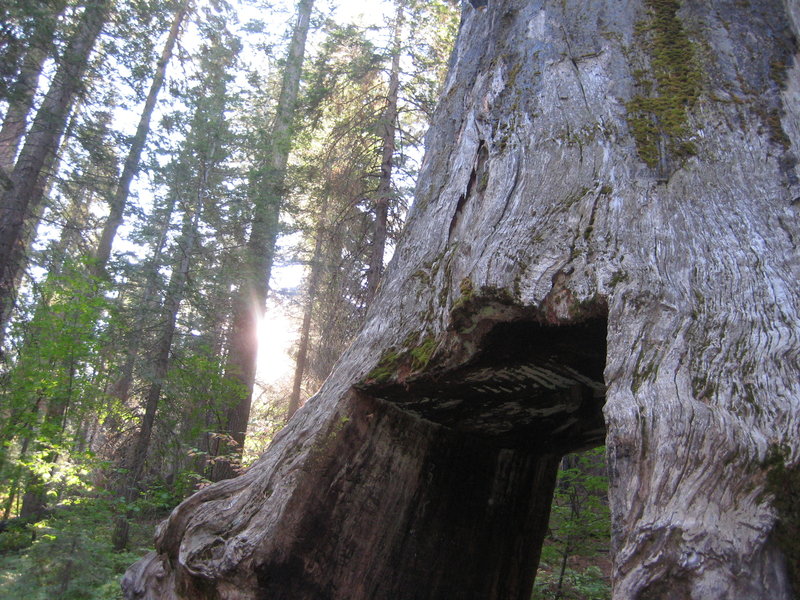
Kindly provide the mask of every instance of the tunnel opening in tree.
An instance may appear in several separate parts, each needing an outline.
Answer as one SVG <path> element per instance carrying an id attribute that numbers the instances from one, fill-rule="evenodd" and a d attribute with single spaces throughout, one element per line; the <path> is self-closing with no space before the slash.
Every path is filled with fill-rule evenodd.
<path id="1" fill-rule="evenodd" d="M 440 345 L 422 371 L 402 376 L 404 359 L 397 358 L 399 376 L 361 388 L 382 410 L 398 410 L 418 420 L 435 424 L 438 437 L 421 471 L 427 477 L 407 518 L 410 534 L 395 552 L 394 564 L 406 587 L 410 573 L 424 573 L 424 580 L 435 589 L 428 597 L 444 597 L 450 585 L 447 578 L 470 578 L 477 597 L 529 598 L 547 529 L 559 465 L 566 454 L 601 446 L 605 441 L 604 405 L 607 319 L 604 313 L 573 324 L 553 325 L 533 313 L 515 311 L 518 319 L 486 323 L 451 332 L 456 338 Z M 464 346 L 475 349 L 456 366 L 449 366 L 443 346 L 457 344 L 459 337 Z M 487 563 L 508 562 L 510 567 L 490 568 Z M 452 593 L 466 588 L 460 584 L 452 586 Z"/>
<path id="2" fill-rule="evenodd" d="M 601 445 L 606 437 L 602 412 L 605 396 L 603 373 L 605 367 L 607 322 L 605 317 L 594 317 L 575 324 L 552 325 L 533 320 L 520 320 L 495 323 L 481 337 L 474 355 L 456 368 L 437 369 L 435 364 L 426 372 L 386 384 L 369 385 L 366 389 L 370 395 L 430 421 L 503 448 L 563 454 Z"/>

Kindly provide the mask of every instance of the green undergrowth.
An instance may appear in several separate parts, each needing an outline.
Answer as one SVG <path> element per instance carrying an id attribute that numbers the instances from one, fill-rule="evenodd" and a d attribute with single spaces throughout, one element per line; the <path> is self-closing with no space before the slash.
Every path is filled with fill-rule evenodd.
<path id="1" fill-rule="evenodd" d="M 603 447 L 569 455 L 562 460 L 553 500 L 547 534 L 544 542 L 531 600 L 607 600 L 611 598 L 610 575 L 610 512 L 607 498 L 608 488 Z"/>
<path id="2" fill-rule="evenodd" d="M 82 498 L 57 506 L 47 518 L 34 523 L 8 522 L 0 535 L 0 598 L 14 600 L 113 600 L 122 598 L 119 582 L 122 575 L 128 567 L 151 549 L 154 526 L 166 514 L 162 511 L 148 513 L 132 524 L 129 551 L 115 553 L 110 545 L 114 514 L 112 503 L 102 498 Z"/>
<path id="3" fill-rule="evenodd" d="M 677 14 L 680 4 L 677 0 L 645 0 L 651 17 L 638 25 L 637 32 L 649 56 L 650 71 L 637 70 L 633 74 L 642 93 L 636 95 L 627 103 L 628 121 L 635 139 L 640 158 L 652 169 L 667 161 L 664 152 L 672 158 L 684 159 L 697 153 L 688 123 L 688 112 L 697 100 L 700 94 L 702 76 L 697 64 L 694 44 L 690 41 Z"/>
<path id="4" fill-rule="evenodd" d="M 601 568 L 595 565 L 574 568 L 567 567 L 562 578 L 558 570 L 541 570 L 537 576 L 531 600 L 609 600 L 611 595 L 608 577 Z M 562 591 L 558 596 L 555 591 L 561 581 Z"/>

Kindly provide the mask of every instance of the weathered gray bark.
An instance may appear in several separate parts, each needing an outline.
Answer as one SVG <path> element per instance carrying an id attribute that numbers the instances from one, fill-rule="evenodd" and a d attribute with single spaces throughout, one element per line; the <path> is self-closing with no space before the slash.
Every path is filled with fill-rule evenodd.
<path id="1" fill-rule="evenodd" d="M 298 15 L 289 46 L 276 113 L 261 159 L 250 184 L 253 215 L 250 234 L 246 246 L 240 286 L 234 307 L 234 314 L 230 334 L 230 352 L 226 377 L 240 384 L 241 392 L 234 406 L 228 411 L 225 430 L 232 440 L 232 444 L 217 443 L 216 455 L 242 454 L 250 412 L 255 377 L 258 342 L 256 336 L 257 324 L 264 311 L 277 238 L 279 231 L 279 219 L 283 204 L 288 159 L 292 144 L 293 126 L 306 43 L 314 0 L 299 0 Z M 211 478 L 215 481 L 235 477 L 236 471 L 229 460 L 219 459 L 215 462 Z"/>
<path id="2" fill-rule="evenodd" d="M 158 529 L 155 552 L 130 569 L 123 583 L 128 598 L 438 598 L 527 598 L 560 453 L 606 440 L 611 486 L 615 599 L 779 599 L 793 598 L 788 569 L 797 551 L 777 543 L 799 526 L 783 509 L 798 496 L 800 298 L 797 287 L 800 197 L 794 155 L 800 146 L 800 71 L 794 41 L 800 22 L 800 3 L 651 0 L 491 0 L 486 11 L 466 10 L 442 102 L 438 108 L 410 220 L 361 333 L 316 397 L 300 409 L 261 459 L 239 478 L 209 487 L 188 499 Z M 690 94 L 678 95 L 668 75 L 688 84 Z M 664 57 L 664 48 L 688 48 L 689 55 Z M 794 474 L 777 484 L 768 474 Z"/>
<path id="3" fill-rule="evenodd" d="M 151 120 L 158 96 L 165 78 L 167 66 L 170 60 L 184 20 L 190 9 L 191 0 L 184 0 L 177 8 L 160 57 L 158 61 L 137 128 L 133 138 L 116 188 L 109 204 L 110 210 L 99 239 L 95 253 L 92 271 L 95 276 L 102 275 L 110 256 L 113 243 L 118 229 L 122 222 L 131 184 L 139 169 L 140 159 L 149 133 Z"/>

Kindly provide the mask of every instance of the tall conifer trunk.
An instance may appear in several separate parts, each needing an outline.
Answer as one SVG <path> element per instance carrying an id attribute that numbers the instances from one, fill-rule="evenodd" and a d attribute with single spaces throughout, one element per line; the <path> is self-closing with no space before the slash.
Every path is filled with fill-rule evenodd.
<path id="1" fill-rule="evenodd" d="M 373 236 L 370 252 L 369 269 L 367 275 L 367 285 L 366 304 L 371 303 L 377 290 L 378 284 L 383 273 L 389 209 L 394 195 L 392 179 L 396 141 L 398 110 L 400 63 L 402 48 L 402 37 L 404 18 L 403 0 L 396 0 L 396 9 L 388 86 L 385 110 L 380 123 L 381 133 L 381 162 L 379 184 L 375 201 Z"/>
<path id="2" fill-rule="evenodd" d="M 0 316 L 4 320 L 0 324 L 0 343 L 16 292 L 15 286 L 23 263 L 26 224 L 35 219 L 36 210 L 42 198 L 44 173 L 43 169 L 57 149 L 68 120 L 70 109 L 81 86 L 93 47 L 111 8 L 109 0 L 87 0 L 75 31 L 60 59 L 53 81 L 31 126 L 10 178 L 10 185 L 0 196 Z"/>
<path id="3" fill-rule="evenodd" d="M 218 444 L 217 454 L 241 456 L 250 412 L 258 349 L 257 324 L 263 314 L 279 228 L 279 218 L 283 203 L 287 164 L 292 145 L 293 125 L 307 37 L 314 0 L 299 0 L 298 15 L 290 43 L 274 122 L 265 139 L 265 147 L 259 164 L 251 177 L 250 185 L 253 213 L 250 235 L 246 246 L 242 276 L 234 308 L 233 323 L 229 334 L 230 352 L 226 376 L 240 384 L 238 396 L 228 412 L 223 430 L 233 442 Z M 216 481 L 232 477 L 237 473 L 229 460 L 221 459 L 215 462 L 211 478 Z"/>
<path id="4" fill-rule="evenodd" d="M 292 389 L 287 410 L 287 420 L 293 416 L 300 406 L 303 379 L 306 372 L 311 339 L 311 329 L 314 305 L 317 300 L 317 294 L 322 268 L 323 241 L 326 234 L 326 216 L 328 209 L 328 203 L 326 198 L 319 207 L 319 218 L 315 235 L 315 245 L 311 260 L 309 273 L 307 281 L 306 299 L 301 326 Z"/>
<path id="5" fill-rule="evenodd" d="M 42 216 L 46 208 L 42 202 L 38 202 L 33 208 L 29 217 L 23 225 L 20 242 L 16 245 L 12 252 L 9 263 L 16 266 L 11 289 L 15 292 L 12 301 L 4 304 L 0 301 L 0 323 L 8 324 L 13 313 L 15 296 L 24 278 L 31 247 L 35 241 Z M 49 154 L 44 163 L 41 172 L 50 175 L 58 163 L 57 156 L 74 131 L 80 106 L 77 102 L 77 106 L 73 106 L 67 126 L 57 151 Z M 54 181 L 52 177 L 42 176 L 32 194 L 34 198 L 46 198 L 52 188 Z M 3 337 L 5 332 L 0 326 L 0 341 Z"/>
<path id="6" fill-rule="evenodd" d="M 157 63 L 156 68 L 140 119 L 123 166 L 122 172 L 110 203 L 110 212 L 104 225 L 95 253 L 92 271 L 97 276 L 102 274 L 109 259 L 114 239 L 117 231 L 122 222 L 132 181 L 138 171 L 142 153 L 149 133 L 151 119 L 166 73 L 166 69 L 179 36 L 183 22 L 190 10 L 191 0 L 183 0 L 177 8 L 160 57 Z"/>
<path id="7" fill-rule="evenodd" d="M 38 23 L 23 57 L 16 80 L 9 94 L 8 105 L 0 130 L 0 173 L 10 174 L 13 169 L 16 154 L 24 136 L 28 117 L 34 102 L 34 98 L 45 61 L 53 50 L 55 33 L 59 19 L 64 11 L 66 2 L 59 0 L 48 6 L 51 12 L 46 15 L 40 15 Z"/>
<path id="8" fill-rule="evenodd" d="M 150 256 L 145 265 L 145 285 L 141 295 L 137 300 L 137 308 L 125 351 L 125 357 L 118 374 L 108 391 L 112 396 L 120 401 L 124 405 L 129 398 L 137 359 L 140 353 L 141 345 L 148 317 L 151 316 L 152 303 L 156 297 L 158 288 L 158 271 L 162 266 L 164 250 L 169 233 L 171 217 L 174 211 L 177 198 L 175 192 L 168 195 L 167 202 L 159 221 L 153 225 L 158 227 L 154 243 L 150 251 Z"/>
<path id="9" fill-rule="evenodd" d="M 144 412 L 134 445 L 130 449 L 127 470 L 122 482 L 121 497 L 127 502 L 132 502 L 138 495 L 138 486 L 141 480 L 164 384 L 169 367 L 172 348 L 176 330 L 178 312 L 186 294 L 189 272 L 198 236 L 198 224 L 202 208 L 202 197 L 205 187 L 201 182 L 197 199 L 190 206 L 184 209 L 182 229 L 177 244 L 180 259 L 170 278 L 160 317 L 161 327 L 151 359 L 151 380 L 145 397 Z M 128 543 L 130 514 L 117 516 L 112 537 L 113 546 L 117 550 L 123 550 Z M 201 181 L 207 173 L 200 174 Z"/>
<path id="10" fill-rule="evenodd" d="M 360 333 L 317 395 L 298 412 L 261 458 L 241 477 L 205 488 L 182 503 L 159 529 L 155 551 L 129 570 L 122 585 L 130 599 L 529 599 L 560 456 L 605 442 L 610 476 L 614 600 L 735 599 L 791 600 L 798 591 L 797 499 L 800 494 L 800 294 L 798 153 L 800 149 L 800 71 L 796 42 L 800 29 L 800 4 L 795 0 L 706 0 L 492 0 L 480 11 L 467 2 L 443 97 L 427 139 L 427 151 L 407 227 Z"/>
<path id="11" fill-rule="evenodd" d="M 0 129 L 0 169 L 7 176 L 12 172 L 15 158 L 26 129 L 28 114 L 32 107 L 37 86 L 48 53 L 46 48 L 35 46 L 28 49 L 23 60 L 17 80 L 13 89 L 9 104 Z"/>

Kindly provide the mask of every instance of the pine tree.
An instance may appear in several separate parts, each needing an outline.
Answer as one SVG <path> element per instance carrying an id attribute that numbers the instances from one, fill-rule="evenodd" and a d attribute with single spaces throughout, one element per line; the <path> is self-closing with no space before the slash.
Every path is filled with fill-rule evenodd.
<path id="1" fill-rule="evenodd" d="M 53 52 L 58 20 L 61 14 L 66 8 L 66 0 L 54 0 L 35 13 L 31 31 L 26 42 L 26 46 L 15 79 L 8 92 L 8 104 L 0 129 L 0 177 L 8 178 L 13 170 L 15 158 L 26 129 L 28 116 L 32 108 L 40 77 L 46 60 Z"/>
<path id="2" fill-rule="evenodd" d="M 124 212 L 128 199 L 131 184 L 138 170 L 142 152 L 144 148 L 150 128 L 150 124 L 159 94 L 164 81 L 167 67 L 172 55 L 174 47 L 179 37 L 184 20 L 191 11 L 192 0 L 180 0 L 175 10 L 173 20 L 158 61 L 136 131 L 131 141 L 129 150 L 117 186 L 109 203 L 110 213 L 105 223 L 94 256 L 93 273 L 99 276 L 104 270 L 111 253 L 111 249 L 117 230 L 122 222 Z"/>
<path id="3" fill-rule="evenodd" d="M 66 126 L 70 109 L 81 84 L 93 47 L 111 9 L 111 0 L 87 0 L 73 35 L 61 56 L 53 81 L 38 111 L 10 177 L 10 186 L 0 195 L 0 316 L 3 320 L 0 324 L 0 342 L 2 341 L 9 314 L 9 308 L 14 302 L 18 272 L 22 268 L 25 224 L 30 221 L 42 198 L 42 171 L 49 157 L 53 156 Z"/>
<path id="4" fill-rule="evenodd" d="M 259 151 L 249 185 L 253 207 L 253 214 L 241 272 L 241 280 L 234 305 L 234 311 L 230 334 L 227 375 L 241 385 L 242 392 L 236 403 L 229 411 L 222 431 L 232 441 L 217 449 L 217 454 L 233 454 L 241 456 L 250 412 L 257 353 L 256 325 L 264 310 L 276 241 L 279 233 L 279 218 L 285 194 L 284 186 L 289 154 L 293 144 L 295 114 L 306 43 L 314 0 L 300 0 L 297 6 L 297 18 L 288 50 L 275 117 Z M 214 465 L 212 480 L 219 480 L 233 477 L 236 471 L 229 460 L 220 460 Z"/>
<path id="5" fill-rule="evenodd" d="M 234 63 L 240 48 L 239 42 L 228 37 L 221 17 L 210 17 L 210 26 L 203 30 L 212 42 L 202 49 L 198 67 L 202 79 L 190 96 L 195 104 L 189 133 L 176 162 L 169 192 L 176 197 L 181 214 L 182 225 L 174 245 L 170 279 L 165 290 L 154 345 L 148 357 L 148 383 L 144 399 L 144 413 L 134 442 L 130 449 L 126 463 L 126 472 L 121 481 L 121 496 L 127 504 L 133 502 L 137 495 L 168 374 L 178 328 L 178 315 L 189 292 L 190 271 L 197 258 L 197 252 L 201 242 L 201 226 L 204 212 L 217 200 L 213 191 L 220 186 L 220 166 L 229 151 L 227 147 L 225 114 L 228 102 L 227 89 L 231 76 L 227 71 Z M 130 515 L 123 514 L 117 519 L 113 536 L 114 547 L 121 550 L 128 542 Z"/>

